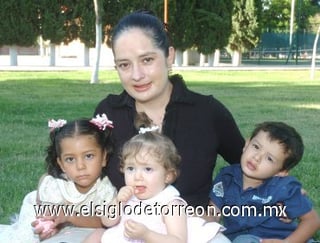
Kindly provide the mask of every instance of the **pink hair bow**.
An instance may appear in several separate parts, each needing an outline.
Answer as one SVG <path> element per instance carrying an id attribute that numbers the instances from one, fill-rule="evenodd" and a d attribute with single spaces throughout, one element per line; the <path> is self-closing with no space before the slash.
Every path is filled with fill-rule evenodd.
<path id="1" fill-rule="evenodd" d="M 91 119 L 90 122 L 98 127 L 99 129 L 104 131 L 107 128 L 105 127 L 113 128 L 114 126 L 113 127 L 113 122 L 108 119 L 106 114 L 102 114 L 102 115 L 97 114 L 96 117 Z"/>
<path id="2" fill-rule="evenodd" d="M 63 127 L 67 122 L 66 120 L 62 119 L 58 119 L 57 121 L 53 119 L 52 119 L 48 121 L 48 127 L 50 128 L 50 132 L 51 131 L 55 129 Z"/>

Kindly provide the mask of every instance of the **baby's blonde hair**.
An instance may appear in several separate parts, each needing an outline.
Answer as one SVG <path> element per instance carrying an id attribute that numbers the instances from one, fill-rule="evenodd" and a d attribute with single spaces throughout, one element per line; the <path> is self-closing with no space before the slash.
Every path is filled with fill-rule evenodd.
<path id="1" fill-rule="evenodd" d="M 128 158 L 135 158 L 139 152 L 143 149 L 158 162 L 168 171 L 172 171 L 174 175 L 172 184 L 179 175 L 179 166 L 181 161 L 181 157 L 172 141 L 166 136 L 156 131 L 146 132 L 142 134 L 138 134 L 125 143 L 123 146 L 120 157 L 120 166 L 121 170 L 124 168 L 125 162 Z M 145 113 L 140 113 L 136 120 L 136 127 L 146 127 L 150 124 L 150 120 Z"/>

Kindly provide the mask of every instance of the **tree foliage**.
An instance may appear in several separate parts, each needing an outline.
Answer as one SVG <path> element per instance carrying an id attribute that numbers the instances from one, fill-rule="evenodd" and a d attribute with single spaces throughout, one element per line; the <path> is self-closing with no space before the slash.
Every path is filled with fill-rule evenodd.
<path id="1" fill-rule="evenodd" d="M 270 0 L 272 1 L 264 1 L 264 8 L 262 12 L 262 18 L 261 23 L 263 27 L 264 30 L 268 32 L 282 32 L 289 31 L 290 18 L 291 8 L 291 0 L 278 1 L 274 1 Z"/>
<path id="2" fill-rule="evenodd" d="M 30 46 L 35 44 L 39 33 L 39 23 L 38 16 L 37 5 L 34 0 L 25 0 L 21 1 L 11 0 L 1 0 L 0 15 L 1 22 L 0 27 L 0 45 L 9 45 Z"/>
<path id="3" fill-rule="evenodd" d="M 105 1 L 103 6 L 105 14 L 105 25 L 104 23 L 105 41 L 109 47 L 111 46 L 110 39 L 110 35 L 113 28 L 123 16 L 131 12 L 139 10 L 149 10 L 155 13 L 158 17 L 162 18 L 163 4 L 163 0 L 149 1 L 151 0 L 109 0 Z"/>
<path id="4" fill-rule="evenodd" d="M 229 41 L 229 46 L 231 50 L 240 51 L 249 50 L 255 47 L 258 43 L 260 38 L 261 32 L 260 18 L 261 14 L 262 6 L 260 0 L 234 0 L 234 5 L 232 19 L 232 32 Z"/>
<path id="5" fill-rule="evenodd" d="M 232 24 L 231 20 L 232 12 L 232 0 L 208 0 L 204 1 L 202 0 L 198 0 L 195 7 L 194 12 L 196 27 L 197 30 L 195 34 L 196 38 L 195 37 L 194 43 L 200 53 L 207 54 L 211 54 L 217 49 L 221 49 L 227 45 L 229 36 L 230 36 Z"/>
<path id="6" fill-rule="evenodd" d="M 231 39 L 233 48 L 239 43 L 246 48 L 254 46 L 259 38 L 259 1 L 249 0 L 188 0 L 182 1 L 168 0 L 168 26 L 173 45 L 178 49 L 183 51 L 191 47 L 196 47 L 202 54 L 211 54 L 217 49 L 223 48 L 227 45 L 232 30 L 233 35 Z M 45 0 L 26 0 L 22 1 L 8 0 L 2 0 L 2 6 L 0 10 L 0 16 L 4 23 L 0 27 L 0 44 L 14 45 L 33 45 L 40 33 L 45 40 L 50 40 L 53 44 L 68 43 L 79 38 L 87 46 L 91 47 L 95 46 L 95 25 L 96 21 L 93 0 L 59 0 L 55 1 Z M 138 9 L 150 9 L 163 20 L 164 0 L 101 0 L 100 17 L 105 41 L 110 45 L 110 34 L 112 29 L 122 16 Z"/>
<path id="7" fill-rule="evenodd" d="M 48 0 L 39 0 L 39 5 L 40 27 L 43 40 L 50 40 L 51 43 L 56 44 L 60 44 L 63 40 L 67 43 L 69 42 L 67 36 L 67 19 L 69 15 L 70 17 L 70 12 L 72 12 L 72 6 L 62 4 L 56 1 Z"/>
<path id="8" fill-rule="evenodd" d="M 77 3 L 75 7 L 74 22 L 75 20 L 77 27 L 78 25 L 78 36 L 83 43 L 88 47 L 94 47 L 95 45 L 96 39 L 95 34 L 96 36 L 96 28 L 95 30 L 96 22 L 96 17 L 95 13 L 93 0 L 82 0 Z M 103 17 L 103 8 L 101 8 L 99 13 L 101 18 L 97 21 L 100 21 Z"/>
<path id="9" fill-rule="evenodd" d="M 196 0 L 186 0 L 184 1 L 169 1 L 169 12 L 168 27 L 172 44 L 178 49 L 182 51 L 186 50 L 194 45 L 194 37 L 196 30 L 196 23 L 194 13 L 194 11 Z"/>
<path id="10" fill-rule="evenodd" d="M 275 0 L 263 0 L 263 9 L 261 18 L 261 22 L 263 31 L 268 32 L 289 32 L 290 26 L 291 10 L 291 6 L 292 0 L 285 0 L 281 1 Z M 317 5 L 313 5 L 311 0 L 295 0 L 294 17 L 294 29 L 303 29 L 308 30 L 313 28 L 312 24 L 312 20 L 317 13 L 319 13 L 320 9 Z"/>

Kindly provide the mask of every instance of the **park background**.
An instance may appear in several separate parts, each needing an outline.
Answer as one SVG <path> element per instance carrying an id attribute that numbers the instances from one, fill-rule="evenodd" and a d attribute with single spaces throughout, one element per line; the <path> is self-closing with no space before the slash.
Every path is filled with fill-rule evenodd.
<path id="1" fill-rule="evenodd" d="M 258 64 L 275 63 L 283 64 L 296 63 L 308 63 L 317 61 L 317 37 L 320 31 L 320 0 L 189 0 L 185 1 L 163 0 L 146 1 L 142 0 L 85 0 L 81 1 L 73 0 L 61 0 L 57 1 L 45 0 L 38 1 L 30 0 L 21 1 L 9 0 L 1 0 L 0 17 L 2 21 L 0 28 L 0 55 L 9 55 L 9 59 L 1 62 L 2 65 L 18 66 L 18 55 L 28 54 L 44 56 L 49 56 L 49 60 L 44 62 L 50 66 L 55 66 L 57 58 L 74 56 L 61 53 L 61 49 L 75 42 L 81 42 L 84 47 L 78 49 L 77 54 L 83 57 L 82 66 L 95 66 L 95 72 L 91 79 L 92 82 L 98 82 L 98 72 L 100 65 L 100 56 L 102 47 L 110 44 L 110 33 L 120 17 L 137 9 L 150 9 L 163 20 L 167 27 L 173 45 L 176 49 L 176 65 L 220 66 L 224 63 L 230 63 L 234 66 L 241 66 L 243 58 L 248 63 Z M 93 47 L 95 53 L 90 56 Z"/>
<path id="2" fill-rule="evenodd" d="M 214 96 L 223 102 L 233 113 L 243 135 L 247 137 L 255 124 L 265 120 L 281 120 L 294 126 L 303 136 L 306 146 L 306 151 L 302 162 L 292 172 L 303 184 L 318 213 L 320 213 L 319 174 L 318 163 L 320 159 L 319 140 L 320 101 L 319 44 L 316 45 L 315 72 L 311 79 L 312 49 L 320 25 L 318 1 L 303 0 L 263 1 L 246 0 L 208 1 L 203 0 L 173 1 L 167 0 L 167 19 L 170 31 L 176 34 L 171 39 L 178 52 L 173 72 L 182 74 L 192 90 Z M 111 50 L 107 47 L 108 37 L 113 25 L 123 14 L 138 8 L 145 7 L 152 8 L 159 17 L 165 12 L 164 1 L 99 1 L 103 4 L 101 32 L 102 44 L 97 47 L 96 22 L 94 11 L 94 1 L 52 1 L 48 0 L 36 1 L 27 0 L 23 1 L 1 0 L 0 16 L 3 21 L 0 27 L 0 181 L 1 188 L 0 209 L 0 223 L 8 224 L 12 216 L 18 212 L 24 195 L 37 187 L 38 180 L 45 171 L 44 163 L 45 151 L 48 140 L 47 120 L 51 118 L 63 118 L 70 120 L 80 117 L 91 117 L 98 102 L 108 94 L 121 92 L 121 86 L 113 66 L 113 58 Z M 292 24 L 290 26 L 292 3 L 296 3 Z M 220 158 L 215 174 L 225 164 Z M 101 53 L 101 58 L 97 66 L 97 58 Z M 319 232 L 315 237 L 320 240 Z"/>

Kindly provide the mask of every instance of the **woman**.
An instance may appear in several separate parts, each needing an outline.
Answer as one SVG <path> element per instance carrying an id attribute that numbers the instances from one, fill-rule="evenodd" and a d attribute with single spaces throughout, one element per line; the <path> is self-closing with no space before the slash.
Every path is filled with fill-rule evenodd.
<path id="1" fill-rule="evenodd" d="M 118 189 L 124 185 L 124 180 L 119 168 L 119 159 L 117 153 L 124 143 L 139 132 L 134 125 L 134 121 L 138 113 L 145 113 L 151 120 L 153 124 L 160 127 L 162 133 L 169 137 L 175 144 L 182 158 L 180 169 L 181 173 L 174 185 L 180 192 L 182 197 L 192 206 L 206 206 L 208 202 L 208 197 L 212 181 L 212 175 L 218 154 L 231 164 L 240 161 L 240 157 L 244 144 L 244 140 L 230 112 L 217 100 L 211 96 L 205 96 L 188 90 L 181 76 L 177 75 L 169 76 L 175 54 L 174 48 L 170 45 L 165 26 L 160 20 L 150 13 L 145 11 L 138 11 L 130 14 L 121 19 L 117 26 L 115 26 L 111 39 L 115 65 L 124 90 L 120 95 L 109 95 L 99 103 L 95 110 L 95 114 L 107 113 L 116 126 L 112 132 L 115 140 L 116 154 L 111 157 L 107 167 L 107 173 L 111 181 Z"/>

